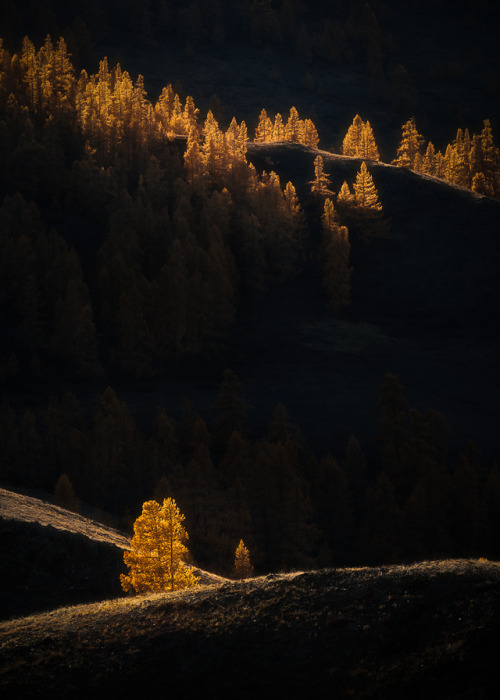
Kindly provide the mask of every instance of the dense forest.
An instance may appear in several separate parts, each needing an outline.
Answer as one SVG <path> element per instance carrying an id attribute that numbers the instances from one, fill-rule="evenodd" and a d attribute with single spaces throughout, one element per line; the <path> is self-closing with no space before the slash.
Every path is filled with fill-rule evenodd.
<path id="1" fill-rule="evenodd" d="M 212 425 L 186 402 L 178 419 L 159 407 L 153 425 L 140 427 L 112 388 L 221 365 L 241 311 L 275 287 L 305 278 L 317 280 L 319 303 L 338 317 L 349 309 L 354 281 L 350 244 L 366 249 L 390 238 L 391 226 L 369 166 L 381 156 L 372 125 L 356 114 L 345 130 L 339 152 L 362 161 L 355 179 L 334 190 L 319 153 L 307 184 L 280 181 L 278 173 L 254 157 L 259 143 L 298 144 L 314 149 L 323 144 L 314 120 L 288 105 L 283 112 L 262 108 L 252 123 L 219 117 L 217 100 L 201 109 L 174 81 L 150 98 L 141 75 L 133 78 L 120 63 L 96 59 L 89 36 L 111 20 L 112 3 L 86 2 L 80 15 L 66 18 L 60 3 L 34 3 L 28 19 L 6 2 L 0 55 L 0 381 L 6 398 L 0 414 L 1 484 L 52 491 L 58 481 L 61 503 L 79 508 L 77 499 L 111 514 L 128 528 L 146 498 L 174 496 L 185 515 L 195 562 L 214 571 L 229 572 L 237 542 L 243 537 L 258 571 L 336 564 L 367 564 L 451 556 L 499 556 L 500 475 L 496 464 L 483 465 L 476 445 L 467 443 L 459 455 L 449 450 L 446 418 L 435 410 L 419 412 L 408 405 L 403 388 L 394 374 L 381 375 L 376 450 L 367 454 L 353 434 L 339 455 L 317 455 L 279 403 L 263 432 L 252 431 L 239 377 L 228 368 L 223 374 Z M 141 45 L 154 45 L 167 36 L 188 54 L 204 43 L 223 45 L 249 28 L 253 43 L 287 43 L 307 64 L 315 52 L 332 65 L 355 62 L 360 45 L 375 85 L 387 80 L 386 58 L 392 50 L 367 3 L 339 3 L 339 22 L 322 24 L 297 1 L 239 2 L 231 12 L 220 3 L 127 2 L 120 19 L 125 33 L 139 26 Z M 415 116 L 405 121 L 389 162 L 496 199 L 500 198 L 500 155 L 488 118 L 477 131 L 459 128 L 454 139 L 439 150 L 419 132 Z M 40 392 L 36 408 L 12 407 L 8 398 L 26 390 Z M 95 410 L 84 412 L 76 395 L 81 387 L 95 387 Z M 392 77 L 406 109 L 412 98 L 403 73 Z M 66 37 L 39 36 L 36 28 L 52 26 Z"/>

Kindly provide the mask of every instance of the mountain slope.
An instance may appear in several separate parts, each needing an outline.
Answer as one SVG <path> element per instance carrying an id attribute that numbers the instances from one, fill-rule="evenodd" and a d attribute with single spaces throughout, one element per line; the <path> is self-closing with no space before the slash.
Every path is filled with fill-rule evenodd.
<path id="1" fill-rule="evenodd" d="M 39 499 L 0 489 L 0 619 L 24 615 L 65 605 L 101 600 L 105 598 L 122 596 L 119 574 L 125 570 L 123 563 L 123 550 L 129 546 L 129 539 L 123 533 Z M 202 582 L 223 582 L 226 580 L 199 570 Z"/>
<path id="2" fill-rule="evenodd" d="M 495 459 L 498 452 L 493 426 L 497 412 L 497 390 L 500 380 L 497 358 L 499 350 L 500 290 L 497 271 L 500 267 L 500 203 L 443 181 L 382 163 L 368 163 L 390 226 L 388 237 L 367 243 L 351 234 L 352 306 L 339 317 L 327 311 L 316 271 L 272 293 L 245 311 L 235 332 L 235 347 L 227 362 L 243 379 L 248 402 L 256 407 L 255 422 L 266 422 L 276 402 L 282 402 L 318 452 L 343 450 L 352 432 L 368 447 L 378 427 L 377 398 L 383 376 L 389 371 L 400 378 L 411 406 L 423 412 L 429 408 L 442 412 L 450 426 L 452 449 L 461 450 L 468 437 L 477 443 L 488 461 Z M 362 161 L 292 144 L 250 144 L 249 157 L 259 170 L 276 170 L 283 186 L 291 179 L 303 204 L 314 214 L 309 183 L 314 177 L 314 157 L 321 154 L 335 193 L 346 179 L 351 188 Z M 193 393 L 193 401 L 209 402 Z"/>
<path id="3" fill-rule="evenodd" d="M 500 687 L 495 656 L 500 634 L 497 623 L 500 606 L 500 567 L 495 562 L 456 560 L 377 568 L 328 570 L 263 577 L 171 594 L 112 601 L 66 609 L 0 624 L 3 660 L 0 687 L 5 693 L 15 689 L 26 698 L 61 697 L 86 697 L 95 690 L 113 697 L 162 692 L 199 694 L 205 687 L 213 692 L 234 692 L 243 697 L 262 691 L 298 694 L 329 691 L 337 697 L 375 698 L 493 698 Z"/>
<path id="4" fill-rule="evenodd" d="M 353 252 L 354 277 L 353 284 L 354 302 L 363 311 L 388 316 L 410 313 L 437 323 L 446 314 L 446 323 L 487 317 L 492 321 L 498 320 L 500 308 L 500 289 L 496 274 L 500 260 L 500 242 L 497 234 L 500 224 L 500 203 L 439 179 L 380 162 L 368 162 L 368 168 L 373 178 L 390 225 L 388 240 L 373 241 L 368 247 L 356 243 Z M 295 184 L 303 201 L 310 195 L 309 182 L 314 176 L 314 157 L 321 155 L 334 192 L 338 192 L 344 180 L 352 187 L 363 160 L 304 147 L 297 144 L 250 144 L 248 157 L 265 170 L 276 169 L 284 184 L 289 179 Z"/>

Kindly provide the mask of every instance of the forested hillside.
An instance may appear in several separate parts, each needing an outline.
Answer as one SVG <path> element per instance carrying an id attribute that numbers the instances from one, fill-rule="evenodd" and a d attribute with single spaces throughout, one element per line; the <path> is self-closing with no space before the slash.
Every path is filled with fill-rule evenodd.
<path id="1" fill-rule="evenodd" d="M 133 75 L 118 61 L 92 55 L 89 26 L 101 44 L 109 43 L 113 17 L 108 4 L 87 3 L 79 16 L 66 16 L 59 3 L 33 3 L 36 22 L 6 5 L 9 18 L 0 52 L 0 380 L 5 396 L 0 417 L 2 484 L 51 490 L 63 474 L 76 498 L 107 511 L 128 527 L 146 498 L 174 495 L 185 514 L 196 562 L 224 574 L 231 568 L 235 545 L 243 536 L 258 570 L 337 564 L 369 564 L 441 556 L 498 556 L 500 491 L 496 442 L 489 421 L 495 406 L 495 334 L 499 296 L 497 281 L 500 154 L 493 135 L 492 114 L 475 115 L 469 128 L 457 119 L 437 146 L 421 134 L 418 119 L 408 116 L 412 90 L 404 68 L 393 74 L 398 130 L 389 153 L 387 132 L 380 138 L 369 111 L 353 110 L 332 155 L 333 128 L 325 141 L 314 113 L 291 100 L 276 108 L 262 101 L 247 123 L 240 114 L 228 115 L 219 99 L 202 96 L 203 109 L 172 75 L 150 95 L 143 75 Z M 249 26 L 253 46 L 285 45 L 302 60 L 354 67 L 366 60 L 375 92 L 385 92 L 392 44 L 378 34 L 376 18 L 388 26 L 392 20 L 381 2 L 370 15 L 360 3 L 342 3 L 341 20 L 319 27 L 320 9 L 307 12 L 300 3 L 238 3 L 234 13 L 210 3 L 130 3 L 116 19 L 121 37 L 140 27 L 140 45 L 158 47 L 163 32 L 189 59 L 214 44 L 222 51 Z M 40 26 L 61 26 L 61 34 L 38 36 Z M 195 385 L 200 405 L 182 399 Z M 407 379 L 418 401 L 406 397 Z M 485 14 L 469 21 L 483 27 Z"/>

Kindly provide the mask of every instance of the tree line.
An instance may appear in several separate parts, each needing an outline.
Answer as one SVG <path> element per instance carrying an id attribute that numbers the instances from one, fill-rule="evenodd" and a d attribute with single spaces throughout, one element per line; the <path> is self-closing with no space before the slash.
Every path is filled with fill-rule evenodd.
<path id="1" fill-rule="evenodd" d="M 0 47 L 0 188 L 2 309 L 7 319 L 7 338 L 0 364 L 0 374 L 5 386 L 62 372 L 81 379 L 101 377 L 104 371 L 137 378 L 161 376 L 165 368 L 189 358 L 211 358 L 225 342 L 241 304 L 266 292 L 270 285 L 300 273 L 306 222 L 293 183 L 281 183 L 276 172 L 258 172 L 247 159 L 247 126 L 233 119 L 227 129 L 222 129 L 210 110 L 202 122 L 191 96 L 182 101 L 169 84 L 153 105 L 146 97 L 142 77 L 133 80 L 118 64 L 111 69 L 104 58 L 96 74 L 76 76 L 63 38 L 54 45 L 49 36 L 39 49 L 26 37 L 19 55 Z"/>
<path id="2" fill-rule="evenodd" d="M 114 523 L 129 529 L 145 501 L 173 498 L 185 516 L 194 564 L 227 575 L 233 568 L 235 546 L 242 538 L 250 551 L 257 572 L 335 565 L 374 565 L 428 558 L 481 556 L 500 557 L 500 476 L 497 465 L 484 465 L 476 446 L 469 441 L 459 454 L 450 454 L 446 421 L 441 414 L 430 409 L 422 413 L 410 407 L 398 378 L 388 373 L 380 382 L 378 416 L 374 416 L 373 443 L 363 447 L 353 434 L 340 454 L 315 455 L 281 403 L 276 405 L 263 432 L 250 431 L 243 384 L 235 373 L 226 369 L 215 404 L 213 420 L 209 423 L 187 402 L 176 419 L 159 406 L 151 427 L 140 430 L 127 408 L 110 387 L 96 397 L 93 416 L 85 416 L 78 400 L 70 393 L 51 399 L 45 408 L 16 412 L 6 404 L 0 410 L 0 436 L 3 447 L 0 465 L 1 483 L 22 487 L 56 490 L 59 504 L 74 508 L 83 503 L 114 515 Z"/>
<path id="3" fill-rule="evenodd" d="M 437 150 L 432 142 L 425 139 L 417 129 L 415 117 L 411 117 L 402 127 L 402 133 L 393 164 L 442 179 L 490 197 L 500 199 L 500 150 L 494 141 L 490 119 L 484 119 L 482 131 L 471 135 L 469 129 L 458 129 L 455 139 L 444 148 L 444 152 Z M 380 157 L 370 122 L 364 122 L 359 115 L 356 115 L 342 143 L 342 151 L 343 155 L 379 161 Z"/>

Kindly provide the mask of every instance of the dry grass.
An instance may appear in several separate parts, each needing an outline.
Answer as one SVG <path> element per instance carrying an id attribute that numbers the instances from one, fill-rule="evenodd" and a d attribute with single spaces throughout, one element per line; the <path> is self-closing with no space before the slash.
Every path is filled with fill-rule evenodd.
<path id="1" fill-rule="evenodd" d="M 0 540 L 2 544 L 0 586 L 0 619 L 17 617 L 74 603 L 93 602 L 108 598 L 114 598 L 121 595 L 120 575 L 125 569 L 123 562 L 123 550 L 129 546 L 129 538 L 116 530 L 38 499 L 0 489 Z M 203 584 L 222 584 L 225 579 L 201 570 L 195 570 Z"/>
<path id="2" fill-rule="evenodd" d="M 0 518 L 7 520 L 13 520 L 27 522 L 37 522 L 44 526 L 51 526 L 58 529 L 85 536 L 96 541 L 112 544 L 122 549 L 129 548 L 129 538 L 116 530 L 42 500 L 3 489 L 0 489 Z"/>
<path id="3" fill-rule="evenodd" d="M 433 691 L 432 698 L 489 698 L 496 683 L 496 659 L 500 605 L 500 565 L 493 561 L 453 560 L 374 568 L 342 569 L 272 575 L 169 594 L 129 598 L 67 608 L 0 624 L 0 640 L 3 662 L 0 674 L 0 690 L 8 692 L 17 687 L 25 697 L 81 697 L 100 688 L 115 696 L 131 697 L 137 692 L 198 692 L 204 688 L 227 693 L 238 683 L 245 693 L 260 691 L 271 685 L 293 694 L 336 688 L 336 697 L 423 697 Z"/>

